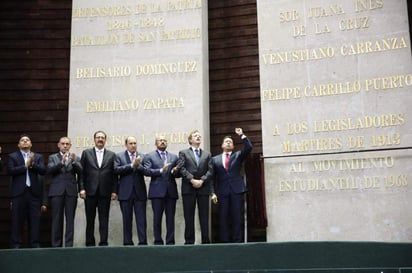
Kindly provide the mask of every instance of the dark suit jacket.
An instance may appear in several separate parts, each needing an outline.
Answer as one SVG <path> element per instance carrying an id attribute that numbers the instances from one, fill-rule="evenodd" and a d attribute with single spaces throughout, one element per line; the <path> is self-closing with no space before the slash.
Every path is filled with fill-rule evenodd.
<path id="1" fill-rule="evenodd" d="M 176 155 L 168 152 L 167 155 L 167 162 L 171 163 L 166 171 L 161 173 L 160 170 L 165 164 L 156 150 L 145 155 L 143 162 L 144 170 L 145 175 L 151 177 L 148 196 L 150 198 L 165 198 L 167 193 L 170 198 L 178 199 L 177 185 L 175 179 L 178 174 L 171 174 L 171 171 L 177 164 L 178 159 Z"/>
<path id="2" fill-rule="evenodd" d="M 192 148 L 188 148 L 179 152 L 179 161 L 180 171 L 182 178 L 182 182 L 181 191 L 182 195 L 187 194 L 194 194 L 196 191 L 200 194 L 207 195 L 211 194 L 211 187 L 213 175 L 213 164 L 211 154 L 201 149 L 200 150 L 200 154 L 199 165 L 197 165 L 195 156 Z M 192 178 L 196 179 L 200 179 L 204 181 L 204 182 L 201 188 L 197 189 L 193 187 L 190 181 Z"/>
<path id="3" fill-rule="evenodd" d="M 108 197 L 111 196 L 111 193 L 117 193 L 117 178 L 114 172 L 114 161 L 116 156 L 114 152 L 104 149 L 104 153 L 103 157 L 102 166 L 99 168 L 96 155 L 95 148 L 89 148 L 91 149 L 84 150 L 81 156 L 81 164 L 83 168 L 83 177 L 84 187 L 87 195 L 93 196 L 99 193 L 100 196 L 104 196 Z"/>
<path id="4" fill-rule="evenodd" d="M 10 191 L 11 197 L 16 197 L 23 194 L 25 192 L 26 184 L 26 173 L 25 162 L 22 153 L 19 151 L 9 154 L 8 163 L 8 173 L 12 176 L 11 180 Z M 41 176 L 46 173 L 46 169 L 43 161 L 43 157 L 41 154 L 35 153 L 34 157 L 34 161 L 33 165 L 29 169 L 29 175 L 31 183 L 31 191 L 34 196 L 39 197 L 42 201 L 43 197 L 43 180 Z"/>
<path id="5" fill-rule="evenodd" d="M 119 201 L 126 200 L 130 199 L 134 190 L 138 199 L 141 200 L 147 200 L 147 193 L 146 186 L 144 178 L 144 170 L 143 166 L 142 161 L 140 165 L 136 167 L 132 167 L 128 151 L 125 151 L 117 154 L 114 164 L 114 168 L 115 174 L 119 176 L 118 185 L 118 197 Z M 137 152 L 136 157 L 140 156 L 143 160 L 144 154 Z"/>
<path id="6" fill-rule="evenodd" d="M 242 139 L 244 146 L 243 150 L 241 151 L 232 152 L 230 158 L 228 171 L 223 167 L 222 154 L 213 157 L 214 170 L 216 187 L 216 192 L 217 196 L 226 196 L 233 192 L 238 194 L 246 192 L 247 190 L 244 180 L 241 174 L 241 170 L 242 164 L 252 149 L 252 145 L 248 138 L 246 137 Z"/>
<path id="7" fill-rule="evenodd" d="M 77 196 L 80 188 L 84 188 L 82 177 L 82 167 L 80 161 L 80 157 L 76 156 L 74 162 L 68 159 L 67 164 L 62 164 L 62 157 L 61 152 L 50 155 L 48 159 L 47 172 L 51 176 L 49 190 L 49 196 L 61 196 L 65 194 L 69 196 Z"/>

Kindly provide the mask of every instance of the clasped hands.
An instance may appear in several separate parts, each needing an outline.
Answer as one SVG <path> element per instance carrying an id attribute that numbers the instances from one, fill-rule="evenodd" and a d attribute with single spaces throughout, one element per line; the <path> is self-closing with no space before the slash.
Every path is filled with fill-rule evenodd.
<path id="1" fill-rule="evenodd" d="M 193 187 L 196 188 L 200 188 L 203 184 L 203 180 L 199 179 L 195 179 L 193 177 L 190 181 Z"/>

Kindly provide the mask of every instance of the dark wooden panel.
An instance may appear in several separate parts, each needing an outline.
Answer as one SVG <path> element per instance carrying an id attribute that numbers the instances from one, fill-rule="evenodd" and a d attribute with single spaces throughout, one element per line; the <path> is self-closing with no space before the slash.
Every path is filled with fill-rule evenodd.
<path id="1" fill-rule="evenodd" d="M 0 144 L 3 149 L 3 158 L 7 162 L 7 154 L 17 150 L 18 137 L 22 133 L 29 133 L 33 143 L 33 150 L 43 154 L 45 162 L 48 155 L 57 151 L 56 143 L 59 137 L 67 134 L 70 43 L 71 13 L 71 0 L 44 0 L 40 1 L 24 0 L 2 0 L 0 4 L 0 122 Z M 4 169 L 0 174 L 0 249 L 9 247 L 10 217 L 8 191 L 9 178 Z M 50 235 L 49 214 L 44 214 L 42 221 L 42 244 L 48 247 Z"/>

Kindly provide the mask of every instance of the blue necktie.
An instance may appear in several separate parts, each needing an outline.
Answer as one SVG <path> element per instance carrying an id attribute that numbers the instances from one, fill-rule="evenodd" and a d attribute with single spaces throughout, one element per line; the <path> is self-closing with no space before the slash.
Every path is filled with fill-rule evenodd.
<path id="1" fill-rule="evenodd" d="M 161 152 L 161 156 L 162 160 L 166 163 L 167 161 L 166 153 L 165 152 Z"/>
<path id="2" fill-rule="evenodd" d="M 195 149 L 195 155 L 197 166 L 199 164 L 200 156 L 200 154 L 199 149 Z"/>
<path id="3" fill-rule="evenodd" d="M 31 185 L 30 177 L 29 175 L 29 171 L 27 167 L 26 174 L 26 183 L 27 187 L 30 187 Z M 25 163 L 27 162 L 29 157 L 29 153 L 24 153 L 24 157 Z"/>

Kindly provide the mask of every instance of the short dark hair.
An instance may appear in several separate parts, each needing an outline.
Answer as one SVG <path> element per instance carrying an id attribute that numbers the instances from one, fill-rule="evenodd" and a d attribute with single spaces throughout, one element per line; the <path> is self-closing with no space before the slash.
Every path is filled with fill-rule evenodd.
<path id="1" fill-rule="evenodd" d="M 96 138 L 96 135 L 99 133 L 105 134 L 104 135 L 107 140 L 107 135 L 104 131 L 98 130 L 100 131 L 96 131 L 94 134 L 94 137 L 92 138 Z"/>
<path id="2" fill-rule="evenodd" d="M 234 141 L 233 137 L 229 135 L 225 135 L 227 136 L 224 136 L 222 142 L 227 138 L 232 139 L 230 140 Z"/>
<path id="3" fill-rule="evenodd" d="M 29 136 L 27 133 L 22 133 L 19 138 L 19 142 L 21 138 L 26 137 L 30 139 L 31 140 L 30 134 Z"/>

